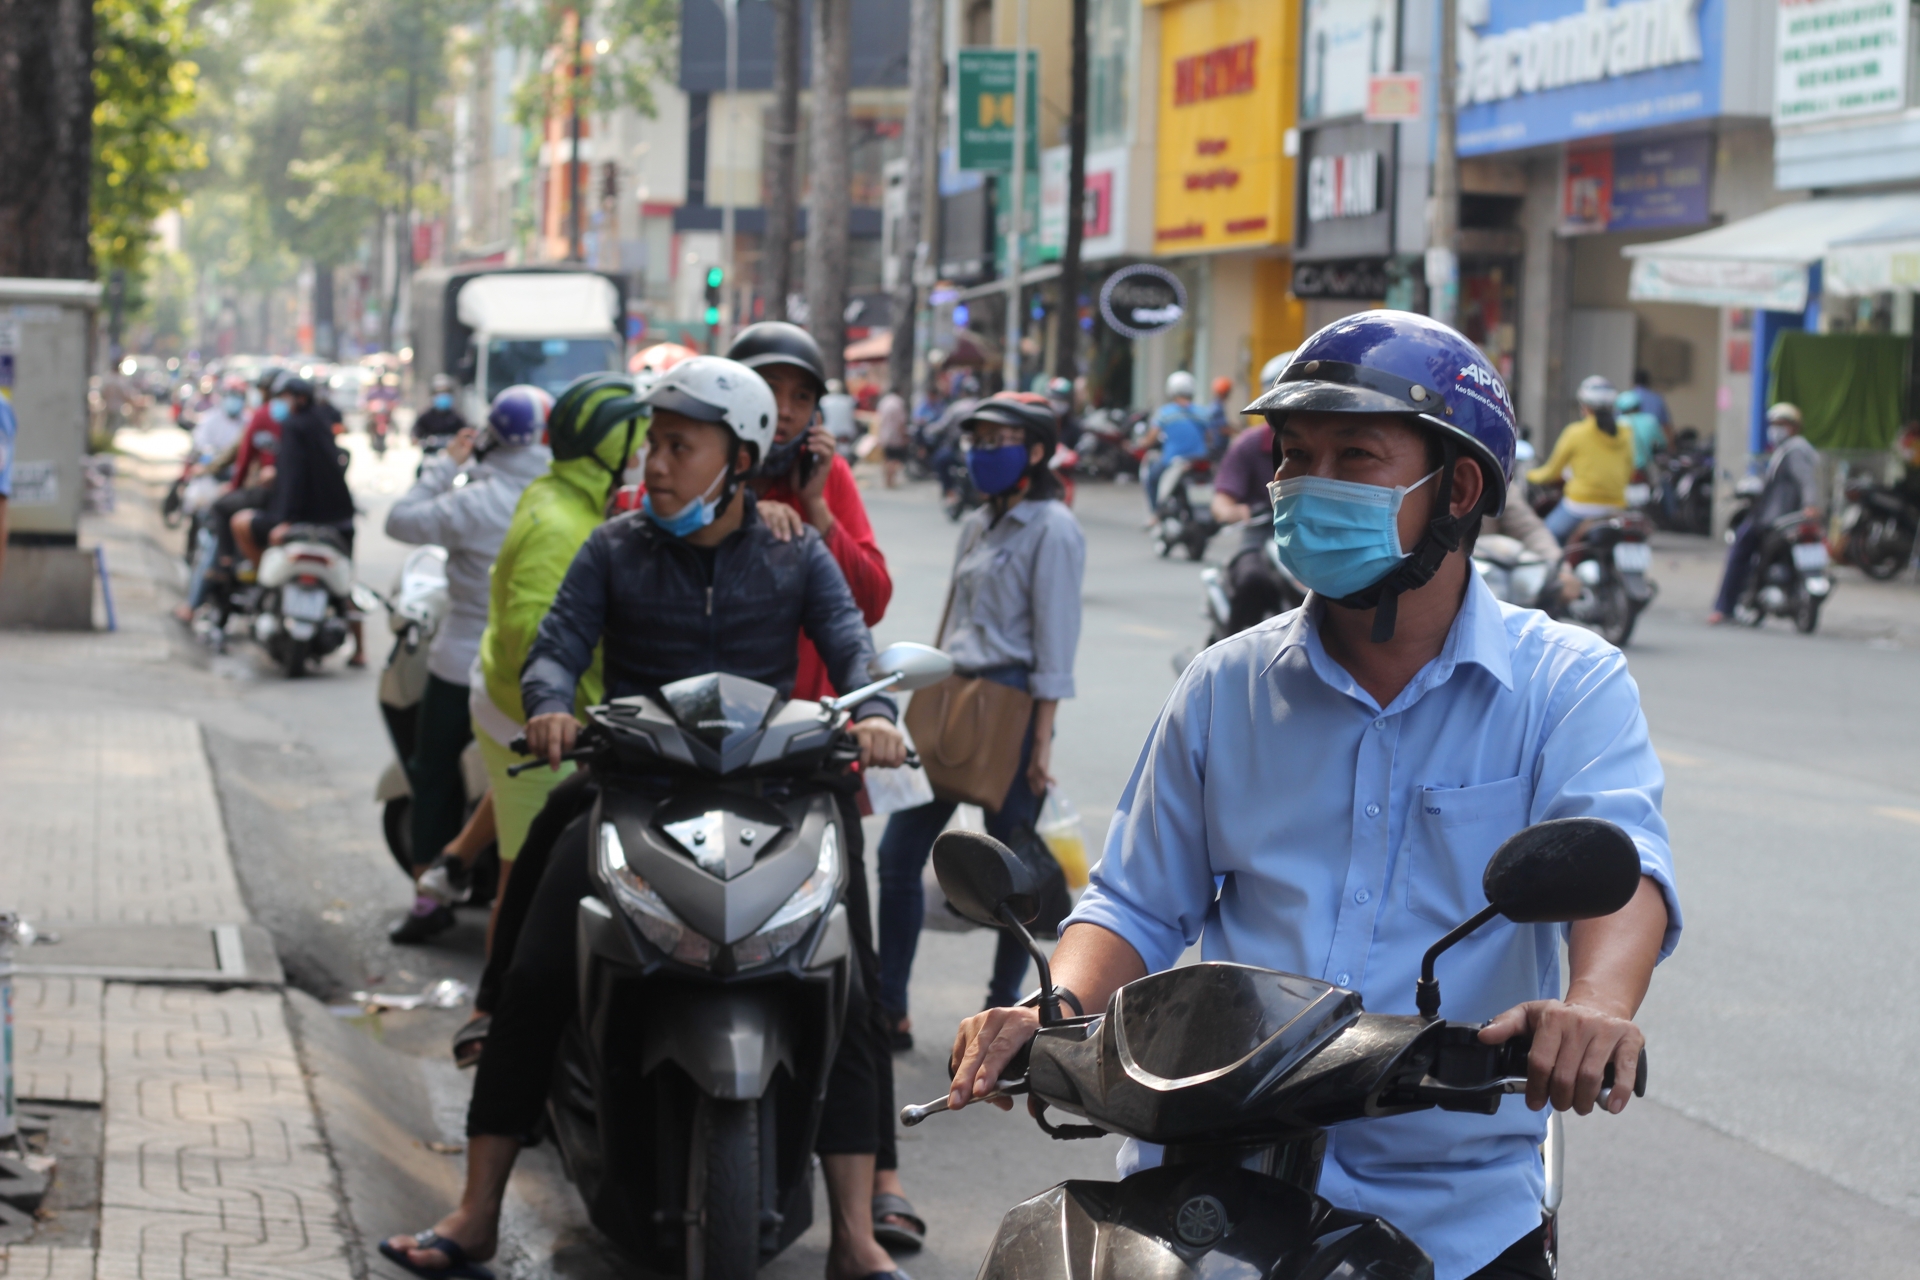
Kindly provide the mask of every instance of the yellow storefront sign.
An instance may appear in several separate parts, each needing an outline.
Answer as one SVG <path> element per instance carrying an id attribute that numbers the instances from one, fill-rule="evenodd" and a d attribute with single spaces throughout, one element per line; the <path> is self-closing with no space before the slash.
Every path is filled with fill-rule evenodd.
<path id="1" fill-rule="evenodd" d="M 1198 250 L 1291 243 L 1293 231 L 1294 161 L 1284 154 L 1284 137 L 1296 118 L 1298 0 L 1165 0 L 1161 5 L 1161 61 L 1154 252 L 1172 256 Z"/>

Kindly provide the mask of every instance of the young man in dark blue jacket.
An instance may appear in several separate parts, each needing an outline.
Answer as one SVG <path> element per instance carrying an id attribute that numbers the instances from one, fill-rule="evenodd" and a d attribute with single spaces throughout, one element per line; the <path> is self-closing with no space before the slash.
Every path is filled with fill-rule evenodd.
<path id="1" fill-rule="evenodd" d="M 757 517 L 745 480 L 773 436 L 778 409 L 766 383 L 748 367 L 718 357 L 695 357 L 667 372 L 645 398 L 651 409 L 643 509 L 601 525 L 578 552 L 531 649 L 520 680 L 529 751 L 557 767 L 580 731 L 572 712 L 577 681 L 602 645 L 607 699 L 652 692 L 676 680 L 712 672 L 735 674 L 787 691 L 797 674 L 797 633 L 806 633 L 843 691 L 865 685 L 874 646 L 861 614 L 835 562 L 813 529 L 780 542 Z M 383 1241 L 381 1253 L 418 1275 L 460 1274 L 493 1254 L 505 1185 L 524 1138 L 537 1126 L 560 1037 L 573 1014 L 575 917 L 579 898 L 590 893 L 588 820 L 581 816 L 558 837 L 519 937 L 478 1067 L 468 1119 L 468 1169 L 461 1205 L 427 1232 Z M 875 1140 L 871 1081 L 843 1080 L 872 1072 L 863 1041 L 849 1039 L 836 1062 L 819 1143 L 834 1209 L 828 1280 L 864 1280 L 894 1272 L 890 1259 L 873 1238 L 870 1203 Z M 855 708 L 853 730 L 863 767 L 898 767 L 906 758 L 892 700 L 878 696 Z"/>

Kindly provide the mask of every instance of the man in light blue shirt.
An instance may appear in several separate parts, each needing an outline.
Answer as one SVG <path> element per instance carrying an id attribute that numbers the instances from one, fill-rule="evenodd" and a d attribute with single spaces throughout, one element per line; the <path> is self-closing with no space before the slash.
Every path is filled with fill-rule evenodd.
<path id="1" fill-rule="evenodd" d="M 1485 904 L 1481 875 L 1497 845 L 1528 824 L 1581 814 L 1618 823 L 1641 851 L 1641 889 L 1621 913 L 1567 927 L 1494 922 L 1455 947 L 1442 962 L 1447 1019 L 1488 1022 L 1486 1042 L 1532 1034 L 1528 1089 L 1491 1116 L 1429 1111 L 1344 1126 L 1330 1132 L 1319 1193 L 1333 1203 L 1392 1221 L 1434 1258 L 1436 1280 L 1495 1280 L 1548 1275 L 1540 1211 L 1542 1108 L 1620 1111 L 1627 1103 L 1643 1038 L 1631 1019 L 1681 924 L 1660 800 L 1664 782 L 1622 654 L 1592 635 L 1496 601 L 1468 564 L 1481 516 L 1499 513 L 1511 474 L 1514 430 L 1504 387 L 1471 344 L 1426 317 L 1376 311 L 1335 323 L 1303 345 L 1280 383 L 1253 405 L 1275 425 L 1275 537 L 1283 562 L 1314 591 L 1306 606 L 1211 647 L 1186 670 L 1154 727 L 1120 804 L 1103 857 L 1055 952 L 1053 975 L 1091 1012 L 1127 981 L 1170 966 L 1196 940 L 1206 957 L 1311 975 L 1361 993 L 1368 1011 L 1412 1015 L 1421 953 Z M 952 1107 L 984 1095 L 1037 1020 L 1026 1008 L 976 1014 L 956 1036 Z M 1563 1002 L 1558 947 L 1567 940 L 1571 980 Z M 1124 1163 L 1152 1163 L 1159 1154 L 1130 1142 Z M 1602 1099 L 1601 1072 L 1611 1062 L 1619 1084 Z"/>

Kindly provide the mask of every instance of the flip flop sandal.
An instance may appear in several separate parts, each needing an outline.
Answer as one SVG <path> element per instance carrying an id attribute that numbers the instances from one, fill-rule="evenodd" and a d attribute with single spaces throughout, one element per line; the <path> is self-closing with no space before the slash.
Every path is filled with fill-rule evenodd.
<path id="1" fill-rule="evenodd" d="M 464 1069 L 476 1066 L 482 1054 L 490 1030 L 491 1014 L 484 1014 L 470 1021 L 455 1034 L 452 1041 L 452 1053 L 457 1067 Z"/>
<path id="2" fill-rule="evenodd" d="M 406 1249 L 395 1248 L 390 1241 L 382 1240 L 378 1246 L 379 1253 L 412 1274 L 434 1280 L 444 1277 L 454 1280 L 494 1280 L 494 1274 L 490 1269 L 468 1260 L 465 1249 L 456 1242 L 430 1229 L 414 1235 L 414 1248 L 418 1250 L 437 1250 L 448 1259 L 448 1266 L 441 1268 L 431 1268 L 414 1262 Z"/>
<path id="3" fill-rule="evenodd" d="M 891 1193 L 874 1195 L 871 1203 L 874 1236 L 882 1246 L 890 1249 L 917 1250 L 925 1246 L 926 1223 L 917 1214 L 913 1206 L 905 1197 Z"/>

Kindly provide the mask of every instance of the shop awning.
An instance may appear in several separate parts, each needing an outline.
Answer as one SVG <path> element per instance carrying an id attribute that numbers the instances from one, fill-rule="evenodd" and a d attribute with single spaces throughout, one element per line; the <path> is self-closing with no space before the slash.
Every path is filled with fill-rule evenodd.
<path id="1" fill-rule="evenodd" d="M 1862 234 L 1837 238 L 1830 247 L 1823 272 L 1823 286 L 1827 291 L 1850 295 L 1920 289 L 1920 211 L 1891 220 Z"/>
<path id="2" fill-rule="evenodd" d="M 1827 259 L 1835 242 L 1875 234 L 1887 228 L 1920 227 L 1920 194 L 1814 199 L 1780 206 L 1717 228 L 1671 240 L 1628 246 L 1621 252 L 1633 260 L 1629 296 L 1636 301 L 1675 302 L 1787 312 L 1804 311 L 1808 300 L 1809 266 Z"/>

